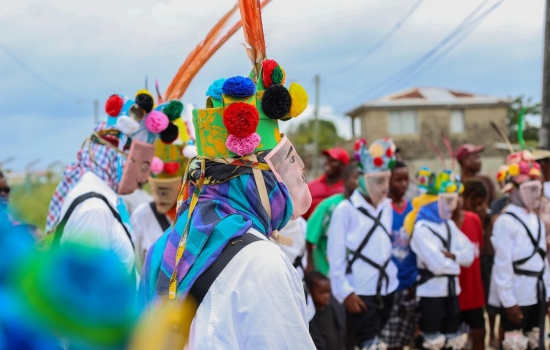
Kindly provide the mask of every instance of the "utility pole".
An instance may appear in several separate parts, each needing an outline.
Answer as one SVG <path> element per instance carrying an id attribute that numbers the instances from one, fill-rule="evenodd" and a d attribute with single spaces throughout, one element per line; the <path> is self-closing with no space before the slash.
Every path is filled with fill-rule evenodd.
<path id="1" fill-rule="evenodd" d="M 545 22 L 544 45 L 543 68 L 542 97 L 541 127 L 539 131 L 539 146 L 545 148 L 550 148 L 550 0 L 546 0 Z"/>
<path id="2" fill-rule="evenodd" d="M 96 98 L 93 102 L 94 106 L 94 125 L 98 123 L 99 121 L 99 102 Z"/>
<path id="3" fill-rule="evenodd" d="M 313 177 L 316 178 L 319 176 L 319 155 L 320 151 L 319 142 L 319 115 L 320 93 L 320 77 L 317 73 L 315 76 L 315 97 L 314 120 L 314 148 L 312 169 Z"/>

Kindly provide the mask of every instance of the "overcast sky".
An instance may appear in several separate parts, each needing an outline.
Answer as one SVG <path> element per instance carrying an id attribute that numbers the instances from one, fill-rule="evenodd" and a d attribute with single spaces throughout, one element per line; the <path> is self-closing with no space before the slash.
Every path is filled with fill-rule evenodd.
<path id="1" fill-rule="evenodd" d="M 8 167 L 19 171 L 32 160 L 40 157 L 39 169 L 56 160 L 70 162 L 93 125 L 93 99 L 100 99 L 101 110 L 106 98 L 113 93 L 131 95 L 144 85 L 145 75 L 151 83 L 157 77 L 163 92 L 191 49 L 201 40 L 216 21 L 234 4 L 234 0 L 166 0 L 162 1 L 80 0 L 0 0 L 0 42 L 32 69 L 64 91 L 60 92 L 36 79 L 0 50 L 0 126 L 0 161 L 11 156 L 17 157 Z M 286 70 L 288 79 L 300 82 L 309 92 L 313 103 L 313 76 L 321 74 L 321 114 L 336 121 L 343 136 L 350 135 L 349 124 L 343 113 L 372 98 L 414 86 L 439 86 L 502 97 L 524 94 L 540 101 L 541 87 L 544 0 L 506 0 L 488 16 L 469 36 L 437 62 L 409 80 L 399 80 L 381 90 L 380 86 L 390 77 L 422 56 L 442 40 L 482 2 L 488 8 L 498 0 L 424 0 L 395 34 L 370 56 L 363 60 L 364 54 L 397 23 L 417 0 L 273 0 L 263 13 L 268 55 L 278 61 Z M 243 48 L 243 36 L 240 30 L 214 56 L 196 77 L 184 97 L 184 102 L 204 105 L 204 94 L 209 84 L 216 78 L 248 74 L 251 66 Z M 294 122 L 305 119 L 312 111 L 311 105 L 304 115 Z"/>

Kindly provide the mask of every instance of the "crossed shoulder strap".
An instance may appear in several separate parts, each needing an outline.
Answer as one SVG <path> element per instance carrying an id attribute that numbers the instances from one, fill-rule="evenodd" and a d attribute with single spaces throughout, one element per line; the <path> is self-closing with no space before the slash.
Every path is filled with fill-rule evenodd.
<path id="1" fill-rule="evenodd" d="M 546 251 L 542 248 L 539 245 L 541 239 L 542 233 L 542 229 L 541 220 L 537 217 L 538 225 L 538 230 L 536 239 L 526 224 L 515 214 L 511 212 L 505 212 L 501 215 L 507 215 L 512 217 L 520 223 L 524 228 L 534 248 L 533 252 L 527 257 L 514 262 L 514 265 L 520 265 L 526 262 L 530 259 L 536 254 L 538 253 L 544 261 L 546 258 Z"/>

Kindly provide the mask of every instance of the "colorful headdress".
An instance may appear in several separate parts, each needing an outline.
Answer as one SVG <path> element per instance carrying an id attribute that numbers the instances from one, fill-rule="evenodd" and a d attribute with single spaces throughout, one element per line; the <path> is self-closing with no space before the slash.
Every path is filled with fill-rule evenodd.
<path id="1" fill-rule="evenodd" d="M 359 169 L 364 173 L 378 173 L 391 171 L 395 165 L 395 153 L 396 147 L 392 140 L 388 138 L 377 140 L 371 143 L 371 144 L 367 149 L 367 141 L 362 138 L 356 141 L 354 147 L 354 154 L 355 158 L 358 162 Z"/>
<path id="2" fill-rule="evenodd" d="M 458 176 L 457 176 L 450 170 L 444 170 L 439 173 L 435 173 L 425 166 L 417 172 L 417 186 L 421 192 L 432 195 L 437 195 L 441 193 L 459 193 L 462 191 L 463 187 Z"/>

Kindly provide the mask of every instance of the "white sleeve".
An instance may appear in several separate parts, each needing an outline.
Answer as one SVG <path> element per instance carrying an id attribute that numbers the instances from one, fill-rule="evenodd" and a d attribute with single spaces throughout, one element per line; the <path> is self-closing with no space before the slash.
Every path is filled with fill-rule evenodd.
<path id="1" fill-rule="evenodd" d="M 341 303 L 354 291 L 354 287 L 348 282 L 346 275 L 346 270 L 348 262 L 347 255 L 346 236 L 349 230 L 349 223 L 350 225 L 349 215 L 353 213 L 354 208 L 345 201 L 337 206 L 333 212 L 329 227 L 327 232 L 328 238 L 327 249 L 327 253 L 330 266 L 329 270 L 329 274 L 331 282 L 332 291 L 336 299 Z"/>
<path id="2" fill-rule="evenodd" d="M 300 230 L 302 234 L 304 247 L 302 257 L 302 266 L 304 267 L 304 271 L 308 266 L 308 253 L 306 240 L 307 230 L 307 221 L 301 217 L 300 216 L 299 221 Z"/>
<path id="3" fill-rule="evenodd" d="M 73 242 L 88 244 L 104 249 L 110 249 L 111 239 L 111 234 L 114 217 L 108 208 L 98 207 L 86 208 L 84 205 L 91 203 L 84 203 L 77 207 L 68 220 L 61 238 L 61 243 Z M 96 199 L 91 199 L 90 202 Z"/>
<path id="4" fill-rule="evenodd" d="M 134 211 L 131 215 L 130 219 L 133 230 L 133 239 L 135 246 L 136 255 L 138 259 L 138 268 L 140 268 L 143 263 L 145 259 L 146 251 L 142 248 L 143 246 L 144 234 L 143 229 L 144 227 L 142 223 L 140 223 L 140 215 L 141 211 L 138 212 Z"/>
<path id="5" fill-rule="evenodd" d="M 466 235 L 452 222 L 450 226 L 453 231 L 457 241 L 455 246 L 451 247 L 453 251 L 452 252 L 456 257 L 455 261 L 460 265 L 464 267 L 468 267 L 472 265 L 475 256 L 474 247 L 473 245 Z"/>
<path id="6" fill-rule="evenodd" d="M 500 215 L 494 223 L 491 240 L 495 251 L 494 264 L 492 272 L 492 277 L 500 301 L 505 308 L 517 305 L 517 302 L 513 292 L 513 280 L 514 276 L 513 265 L 513 244 L 515 235 L 513 229 L 516 225 L 507 215 Z"/>
<path id="7" fill-rule="evenodd" d="M 437 244 L 439 241 L 429 229 L 421 225 L 415 225 L 414 232 L 410 244 L 412 250 L 418 257 L 434 275 L 458 274 L 460 270 L 456 263 L 451 259 L 444 256 L 442 248 Z"/>

